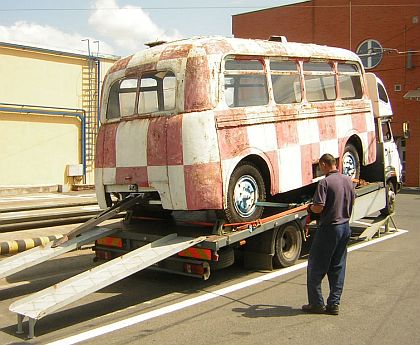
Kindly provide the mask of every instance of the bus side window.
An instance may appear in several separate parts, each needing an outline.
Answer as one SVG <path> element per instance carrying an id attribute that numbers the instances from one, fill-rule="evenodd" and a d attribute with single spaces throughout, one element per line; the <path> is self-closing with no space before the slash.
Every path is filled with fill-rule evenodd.
<path id="1" fill-rule="evenodd" d="M 324 62 L 305 62 L 303 65 L 305 83 L 306 95 L 306 99 L 310 102 L 327 101 L 336 100 L 336 89 L 335 74 L 332 68 L 328 63 Z"/>
<path id="2" fill-rule="evenodd" d="M 236 60 L 229 57 L 225 62 L 225 75 L 224 79 L 225 97 L 226 104 L 230 107 L 239 107 L 265 105 L 268 104 L 268 91 L 266 77 L 262 63 L 258 60 Z"/>
<path id="3" fill-rule="evenodd" d="M 298 103 L 302 101 L 300 76 L 297 67 L 296 63 L 292 61 L 270 61 L 270 66 L 273 89 L 274 99 L 277 104 L 285 104 Z"/>
<path id="4" fill-rule="evenodd" d="M 361 77 L 360 71 L 356 64 L 352 64 L 338 63 L 338 79 L 341 98 L 345 100 L 354 99 L 361 99 L 363 94 L 362 88 Z"/>

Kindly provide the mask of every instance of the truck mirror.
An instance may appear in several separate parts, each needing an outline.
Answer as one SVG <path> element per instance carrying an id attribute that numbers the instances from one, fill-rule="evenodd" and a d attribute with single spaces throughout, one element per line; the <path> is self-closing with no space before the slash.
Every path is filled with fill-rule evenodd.
<path id="1" fill-rule="evenodd" d="M 404 139 L 408 139 L 410 136 L 409 123 L 407 122 L 403 122 L 403 135 Z"/>

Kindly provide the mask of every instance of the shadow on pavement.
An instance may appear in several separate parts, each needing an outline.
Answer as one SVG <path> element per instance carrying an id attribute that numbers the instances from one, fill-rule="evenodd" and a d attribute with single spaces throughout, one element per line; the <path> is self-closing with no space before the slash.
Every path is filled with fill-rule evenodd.
<path id="1" fill-rule="evenodd" d="M 268 305 L 261 304 L 259 305 L 252 305 L 247 308 L 235 308 L 231 310 L 235 312 L 242 313 L 243 317 L 251 318 L 270 317 L 281 317 L 301 315 L 302 313 L 301 309 L 296 309 L 288 306 Z"/>

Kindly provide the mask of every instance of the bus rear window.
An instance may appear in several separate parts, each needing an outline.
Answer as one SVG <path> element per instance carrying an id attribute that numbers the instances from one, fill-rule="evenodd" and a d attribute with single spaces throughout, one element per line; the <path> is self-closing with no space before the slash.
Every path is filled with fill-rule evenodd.
<path id="1" fill-rule="evenodd" d="M 152 73 L 141 76 L 138 109 L 138 114 L 150 113 L 160 111 L 164 111 L 173 110 L 175 107 L 175 96 L 176 82 L 175 75 L 171 72 L 159 72 L 157 73 Z"/>
<path id="2" fill-rule="evenodd" d="M 142 114 L 175 110 L 176 80 L 174 73 L 169 71 L 159 72 L 148 73 L 144 75 L 139 79 L 135 78 L 129 78 L 118 80 L 111 86 L 108 100 L 108 104 L 106 116 L 107 119 L 113 119 L 128 116 L 135 114 Z"/>
<path id="3" fill-rule="evenodd" d="M 106 118 L 109 119 L 120 118 L 118 117 L 124 116 L 131 115 L 135 113 L 135 106 L 137 86 L 137 79 L 123 79 L 115 82 L 111 87 L 109 96 L 108 103 Z"/>

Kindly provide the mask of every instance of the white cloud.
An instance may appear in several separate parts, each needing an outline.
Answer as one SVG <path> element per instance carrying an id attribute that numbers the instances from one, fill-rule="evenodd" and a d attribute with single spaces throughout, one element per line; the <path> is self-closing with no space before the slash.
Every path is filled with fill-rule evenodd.
<path id="1" fill-rule="evenodd" d="M 160 40 L 172 40 L 182 38 L 181 34 L 175 30 L 168 32 L 159 27 L 144 10 L 140 7 L 128 5 L 119 7 L 115 0 L 96 0 L 94 6 L 95 10 L 89 18 L 89 24 L 93 27 L 95 31 L 102 35 L 106 40 L 114 43 L 124 51 L 129 51 L 134 52 L 145 48 L 144 43 Z"/>
<path id="2" fill-rule="evenodd" d="M 40 47 L 57 50 L 74 52 L 87 54 L 87 43 L 81 40 L 89 38 L 78 33 L 67 33 L 59 30 L 59 29 L 46 25 L 41 25 L 24 21 L 18 21 L 10 26 L 0 26 L 0 41 L 32 46 Z M 100 49 L 101 53 L 105 53 L 112 54 L 114 51 L 111 46 L 103 42 L 100 42 Z M 95 47 L 92 46 L 92 53 L 96 54 Z M 90 38 L 92 43 L 94 41 Z"/>

